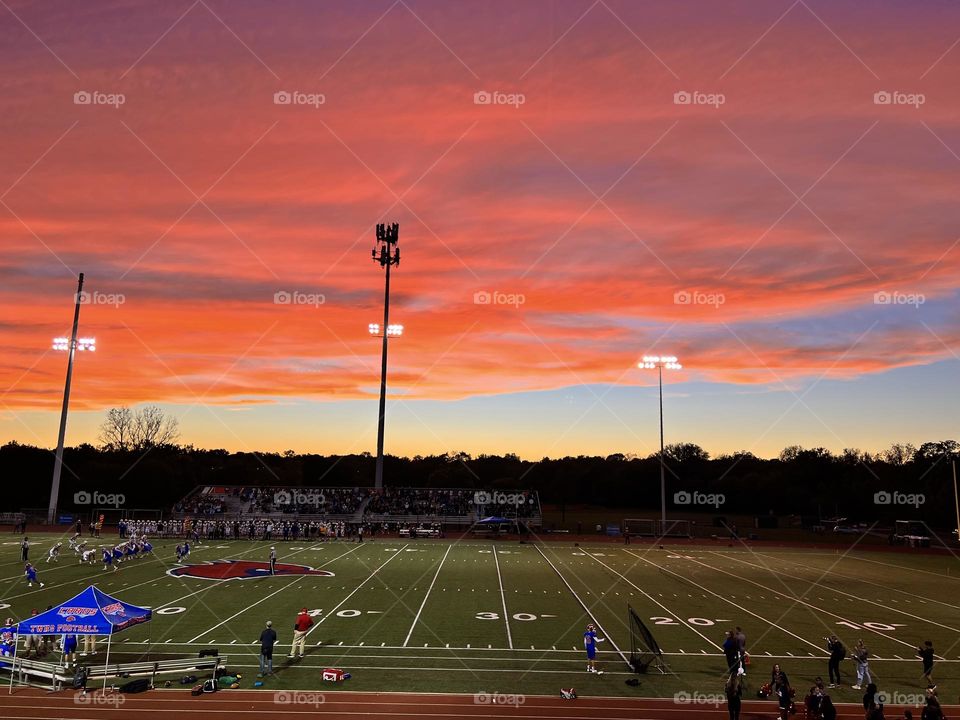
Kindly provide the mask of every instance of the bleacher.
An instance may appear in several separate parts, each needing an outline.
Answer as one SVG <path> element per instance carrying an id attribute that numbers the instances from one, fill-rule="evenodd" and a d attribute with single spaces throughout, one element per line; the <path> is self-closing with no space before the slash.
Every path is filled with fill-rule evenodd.
<path id="1" fill-rule="evenodd" d="M 423 525 L 470 526 L 492 516 L 534 527 L 542 525 L 542 514 L 538 494 L 534 491 L 504 490 L 480 490 L 469 488 L 408 488 L 388 487 L 378 491 L 370 488 L 199 486 L 173 506 L 174 521 L 189 519 L 193 526 L 207 528 L 217 525 L 231 525 L 235 520 L 280 523 L 342 522 L 400 529 Z"/>

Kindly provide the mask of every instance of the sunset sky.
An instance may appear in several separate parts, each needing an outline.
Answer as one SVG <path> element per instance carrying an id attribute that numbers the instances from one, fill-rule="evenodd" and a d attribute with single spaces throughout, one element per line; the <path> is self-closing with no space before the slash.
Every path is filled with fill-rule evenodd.
<path id="1" fill-rule="evenodd" d="M 406 326 L 404 337 L 391 343 L 386 450 L 391 454 L 516 453 L 523 457 L 654 452 L 658 443 L 656 373 L 635 366 L 647 352 L 677 355 L 685 369 L 663 375 L 666 442 L 695 441 L 713 454 L 743 450 L 774 457 L 786 444 L 879 450 L 893 443 L 956 438 L 960 409 L 960 4 L 945 1 L 761 0 L 742 2 L 353 0 L 344 2 L 211 0 L 2 2 L 0 19 L 4 66 L 0 108 L 0 440 L 55 446 L 67 359 L 49 341 L 69 333 L 77 274 L 83 271 L 90 302 L 81 307 L 81 336 L 96 336 L 98 352 L 77 355 L 67 443 L 94 442 L 106 407 L 155 403 L 180 419 L 181 441 L 206 448 L 341 453 L 375 451 L 380 346 L 366 326 L 382 317 L 383 271 L 370 258 L 376 222 L 399 222 L 402 261 L 392 277 L 391 319 Z"/>

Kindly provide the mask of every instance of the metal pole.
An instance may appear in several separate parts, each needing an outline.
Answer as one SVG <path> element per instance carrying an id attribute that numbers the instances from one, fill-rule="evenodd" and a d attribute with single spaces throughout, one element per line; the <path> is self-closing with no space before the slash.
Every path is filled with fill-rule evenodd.
<path id="1" fill-rule="evenodd" d="M 661 518 L 663 526 L 660 532 L 665 532 L 666 528 L 666 502 L 665 479 L 664 452 L 663 404 L 662 385 L 662 365 L 658 365 L 659 389 L 660 419 L 660 470 L 661 492 Z"/>
<path id="2" fill-rule="evenodd" d="M 74 357 L 76 349 L 81 296 L 84 276 L 81 272 L 79 276 L 77 293 L 75 299 L 75 307 L 70 344 L 68 350 L 68 364 L 62 406 L 58 440 L 48 511 L 48 523 L 52 525 L 55 521 L 58 500 L 68 408 Z"/>
<path id="3" fill-rule="evenodd" d="M 382 328 L 382 348 L 381 371 L 377 449 L 375 484 L 375 489 L 383 489 L 383 456 L 387 370 L 388 346 L 389 306 L 390 268 L 389 260 L 386 265 L 384 307 L 384 316 Z M 389 255 L 389 245 L 387 251 Z"/>
<path id="4" fill-rule="evenodd" d="M 8 694 L 12 694 L 13 681 L 16 668 L 17 668 L 17 663 L 19 647 L 19 624 L 15 632 L 14 645 L 15 643 L 14 653 L 10 670 L 10 680 Z M 21 660 L 21 669 L 22 667 L 22 658 Z"/>
<path id="5" fill-rule="evenodd" d="M 958 498 L 957 481 L 956 464 L 955 459 L 952 463 L 955 498 L 955 502 L 957 521 L 957 527 L 958 541 L 960 541 L 960 498 Z"/>
<path id="6" fill-rule="evenodd" d="M 106 652 L 104 678 L 104 682 L 102 690 L 102 694 L 105 695 L 107 686 L 109 667 L 109 662 L 110 652 L 112 640 L 113 629 L 111 626 L 111 631 L 108 637 L 108 644 Z"/>

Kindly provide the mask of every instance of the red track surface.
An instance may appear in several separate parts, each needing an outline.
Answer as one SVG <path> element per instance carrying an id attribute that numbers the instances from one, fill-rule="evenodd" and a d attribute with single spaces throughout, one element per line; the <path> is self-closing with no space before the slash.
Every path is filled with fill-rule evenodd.
<path id="1" fill-rule="evenodd" d="M 726 706 L 682 705 L 667 699 L 583 698 L 568 700 L 539 696 L 527 696 L 521 705 L 476 703 L 472 695 L 376 693 L 227 690 L 194 698 L 186 690 L 163 690 L 134 695 L 90 694 L 83 698 L 70 691 L 55 693 L 33 689 L 17 689 L 12 695 L 0 694 L 0 717 L 17 720 L 127 720 L 139 716 L 185 720 L 200 718 L 243 720 L 277 720 L 281 718 L 317 717 L 326 720 L 355 720 L 362 717 L 385 718 L 429 718 L 433 720 L 453 720 L 499 718 L 519 720 L 546 718 L 561 720 L 682 720 L 688 719 L 727 720 Z M 774 719 L 778 716 L 772 702 L 744 702 L 742 720 Z M 840 705 L 838 717 L 844 720 L 863 719 L 863 709 L 857 705 Z M 887 718 L 902 717 L 902 709 L 887 706 Z M 949 717 L 960 707 L 945 708 Z M 803 720 L 802 708 L 796 717 Z"/>

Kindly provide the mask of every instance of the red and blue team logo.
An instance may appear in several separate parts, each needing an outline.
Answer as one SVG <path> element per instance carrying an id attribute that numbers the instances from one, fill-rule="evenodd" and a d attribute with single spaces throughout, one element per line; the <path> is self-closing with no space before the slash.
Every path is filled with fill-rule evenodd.
<path id="1" fill-rule="evenodd" d="M 106 606 L 102 608 L 103 612 L 108 615 L 115 615 L 124 616 L 125 612 L 122 603 L 118 602 Z"/>
<path id="2" fill-rule="evenodd" d="M 167 574 L 172 576 L 216 580 L 243 580 L 271 576 L 270 563 L 259 561 L 229 560 L 216 560 L 202 563 L 181 566 L 168 570 Z M 276 563 L 274 576 L 287 576 L 306 575 L 332 577 L 335 573 L 324 570 L 317 570 L 305 565 L 282 563 Z"/>

